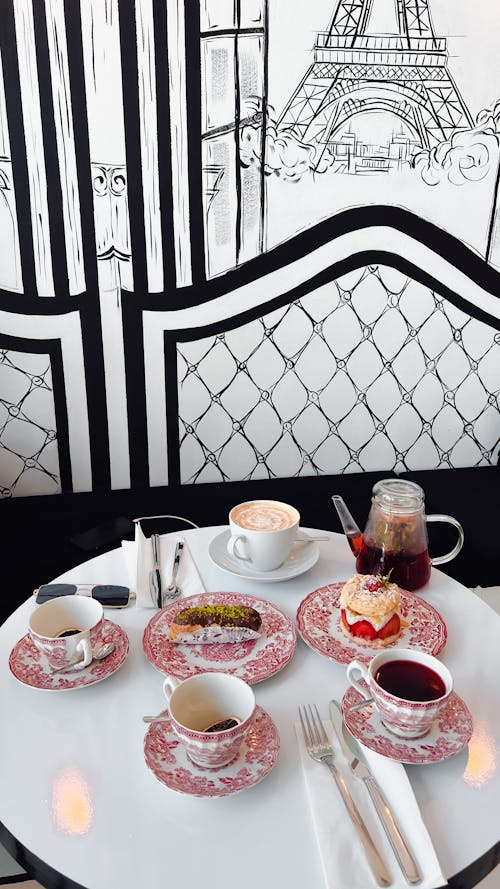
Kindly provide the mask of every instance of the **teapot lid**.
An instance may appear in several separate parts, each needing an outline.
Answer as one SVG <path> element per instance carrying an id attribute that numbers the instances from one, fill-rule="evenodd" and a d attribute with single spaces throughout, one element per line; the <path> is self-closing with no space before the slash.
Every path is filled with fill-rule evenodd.
<path id="1" fill-rule="evenodd" d="M 381 507 L 399 514 L 405 514 L 413 512 L 422 508 L 424 500 L 424 493 L 422 488 L 416 483 L 400 479 L 385 479 L 376 483 L 373 489 L 373 499 L 377 501 Z"/>

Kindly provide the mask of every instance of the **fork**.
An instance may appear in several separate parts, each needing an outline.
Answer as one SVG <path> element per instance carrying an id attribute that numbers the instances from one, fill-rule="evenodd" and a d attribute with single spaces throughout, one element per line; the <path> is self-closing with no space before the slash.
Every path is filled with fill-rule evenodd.
<path id="1" fill-rule="evenodd" d="M 299 709 L 299 715 L 306 747 L 308 753 L 311 758 L 326 765 L 332 774 L 334 778 L 348 812 L 362 842 L 367 859 L 374 876 L 379 886 L 388 886 L 392 884 L 392 879 L 371 837 L 359 811 L 353 800 L 343 777 L 334 764 L 334 752 L 327 736 L 316 706 L 314 708 L 316 716 L 311 706 L 307 705 Z"/>
<path id="2" fill-rule="evenodd" d="M 184 541 L 178 541 L 176 545 L 172 570 L 172 576 L 169 585 L 164 589 L 162 597 L 162 608 L 166 601 L 171 601 L 179 596 L 182 593 L 177 584 L 177 575 L 184 546 Z"/>

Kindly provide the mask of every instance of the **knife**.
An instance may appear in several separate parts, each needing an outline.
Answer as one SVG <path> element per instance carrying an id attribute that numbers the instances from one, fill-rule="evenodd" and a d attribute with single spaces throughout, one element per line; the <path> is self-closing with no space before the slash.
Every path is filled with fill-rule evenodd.
<path id="1" fill-rule="evenodd" d="M 336 700 L 330 700 L 330 715 L 333 727 L 339 741 L 343 753 L 354 775 L 363 781 L 369 792 L 374 805 L 399 864 L 407 881 L 412 884 L 420 882 L 422 878 L 419 868 L 399 828 L 392 811 L 380 787 L 367 766 L 360 746 L 350 733 L 345 725 L 340 706 Z"/>
<path id="2" fill-rule="evenodd" d="M 153 568 L 150 572 L 149 577 L 149 584 L 150 592 L 153 602 L 158 608 L 162 608 L 161 568 L 160 570 L 160 542 L 158 534 L 152 534 L 151 538 L 154 564 Z"/>

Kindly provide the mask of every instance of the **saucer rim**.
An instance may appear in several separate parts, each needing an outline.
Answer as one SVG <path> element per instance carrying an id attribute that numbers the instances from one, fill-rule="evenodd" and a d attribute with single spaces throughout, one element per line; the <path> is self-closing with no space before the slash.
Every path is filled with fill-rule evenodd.
<path id="1" fill-rule="evenodd" d="M 281 567 L 268 572 L 260 572 L 252 568 L 247 569 L 242 565 L 240 570 L 232 570 L 224 565 L 214 557 L 213 550 L 214 545 L 222 540 L 226 535 L 229 540 L 230 530 L 227 526 L 223 531 L 216 534 L 210 542 L 208 549 L 208 553 L 211 560 L 214 565 L 221 570 L 235 577 L 260 583 L 271 583 L 282 582 L 293 579 L 303 574 L 316 564 L 320 555 L 320 550 L 317 541 L 312 540 L 309 544 L 311 554 L 308 559 L 304 558 L 304 564 L 299 565 L 297 570 L 291 573 L 282 570 L 284 565 L 286 565 L 287 558 Z M 240 567 L 235 561 L 235 569 Z"/>
<path id="2" fill-rule="evenodd" d="M 112 676 L 123 666 L 130 652 L 130 640 L 128 635 L 124 629 L 117 623 L 104 617 L 103 627 L 110 624 L 119 632 L 125 645 L 123 655 L 118 663 L 108 672 L 102 676 L 96 677 L 86 682 L 73 685 L 43 687 L 26 681 L 16 674 L 13 664 L 13 660 L 14 654 L 19 652 L 20 647 L 24 644 L 30 646 L 34 645 L 27 634 L 24 634 L 14 645 L 9 655 L 9 669 L 10 673 L 15 680 L 25 687 L 30 688 L 36 691 L 47 692 L 67 692 L 76 691 L 77 689 L 86 688 L 104 681 Z M 77 672 L 75 678 L 84 674 L 88 667 Z M 59 678 L 65 678 L 63 673 Z M 44 669 L 44 675 L 51 675 L 46 673 Z M 71 673 L 66 678 L 71 678 Z"/>
<path id="3" fill-rule="evenodd" d="M 370 743 L 371 739 L 352 729 L 346 719 L 349 708 L 346 703 L 348 696 L 355 696 L 354 705 L 362 700 L 362 695 L 351 686 L 346 689 L 341 702 L 342 716 L 349 732 L 358 743 L 394 762 L 399 762 L 405 765 L 431 765 L 445 761 L 457 755 L 467 748 L 474 729 L 473 717 L 465 701 L 454 689 L 451 693 L 449 701 L 457 700 L 470 724 L 470 730 L 463 744 L 452 751 L 436 757 L 437 742 L 440 737 L 446 737 L 446 733 L 440 731 L 432 746 L 434 753 L 429 752 L 426 756 L 423 751 L 419 753 L 415 749 L 415 755 L 410 759 L 393 756 L 377 749 Z M 388 730 L 379 718 L 377 725 L 377 734 L 389 739 L 393 744 L 398 743 L 411 746 L 412 742 L 417 743 L 422 747 L 428 735 L 421 738 L 411 739 L 400 738 Z"/>
<path id="4" fill-rule="evenodd" d="M 143 748 L 144 760 L 149 771 L 155 780 L 170 790 L 183 796 L 201 799 L 221 798 L 227 796 L 234 796 L 257 785 L 269 775 L 276 765 L 281 747 L 281 739 L 277 725 L 268 711 L 260 705 L 256 703 L 255 714 L 261 713 L 274 729 L 275 739 L 274 758 L 266 771 L 248 784 L 233 790 L 224 787 L 220 788 L 221 792 L 207 793 L 196 793 L 173 786 L 155 774 L 147 758 L 146 749 L 147 740 L 156 727 L 154 723 L 149 726 L 144 737 Z M 199 774 L 208 776 L 212 773 L 224 777 L 224 773 L 241 759 L 241 747 L 238 755 L 228 764 L 217 769 L 203 768 L 198 766 L 186 756 L 187 765 L 183 765 L 176 762 L 176 767 L 194 769 L 199 770 Z M 168 715 L 168 708 L 157 715 Z M 249 726 L 245 734 L 244 739 L 253 726 Z M 162 726 L 170 726 L 171 722 L 164 722 Z"/>

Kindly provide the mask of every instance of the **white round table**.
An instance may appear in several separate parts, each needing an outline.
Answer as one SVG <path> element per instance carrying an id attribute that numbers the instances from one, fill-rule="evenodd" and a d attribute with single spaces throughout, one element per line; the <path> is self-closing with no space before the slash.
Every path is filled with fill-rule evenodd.
<path id="1" fill-rule="evenodd" d="M 281 748 L 277 764 L 264 781 L 242 793 L 217 799 L 200 799 L 176 793 L 157 781 L 144 763 L 143 744 L 146 729 L 141 717 L 165 709 L 161 674 L 147 661 L 142 648 L 143 630 L 156 611 L 131 607 L 106 614 L 128 632 L 131 652 L 122 667 L 104 682 L 67 693 L 34 690 L 16 681 L 9 672 L 8 659 L 13 646 L 25 632 L 34 603 L 30 597 L 0 628 L 0 711 L 3 719 L 0 735 L 0 823 L 26 850 L 63 876 L 90 889 L 164 889 L 165 885 L 196 886 L 215 884 L 221 889 L 254 889 L 255 884 L 296 889 L 324 889 L 323 877 L 310 815 L 294 729 L 298 704 L 314 701 L 325 718 L 331 696 L 340 700 L 347 687 L 345 667 L 309 649 L 299 637 L 294 658 L 280 673 L 254 686 L 257 702 L 270 713 L 280 733 Z M 474 719 L 474 734 L 467 752 L 433 765 L 407 767 L 408 775 L 444 873 L 449 879 L 479 859 L 500 842 L 498 751 L 500 747 L 500 708 L 498 704 L 498 678 L 500 674 L 500 618 L 474 594 L 435 569 L 430 584 L 418 594 L 439 610 L 448 627 L 448 643 L 440 656 L 452 671 L 456 690 L 467 703 Z M 236 578 L 214 566 L 208 555 L 208 545 L 222 527 L 183 532 L 207 591 L 239 591 L 268 599 L 294 619 L 298 604 L 309 592 L 329 582 L 345 580 L 356 571 L 344 536 L 332 534 L 329 542 L 320 543 L 320 558 L 312 569 L 289 582 L 266 584 Z M 73 569 L 57 580 L 129 584 L 124 559 L 120 547 Z M 57 788 L 60 781 L 76 781 L 74 812 L 64 821 L 57 815 Z"/>

